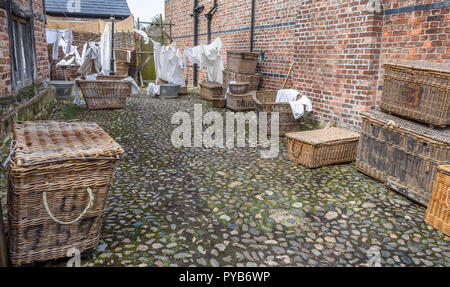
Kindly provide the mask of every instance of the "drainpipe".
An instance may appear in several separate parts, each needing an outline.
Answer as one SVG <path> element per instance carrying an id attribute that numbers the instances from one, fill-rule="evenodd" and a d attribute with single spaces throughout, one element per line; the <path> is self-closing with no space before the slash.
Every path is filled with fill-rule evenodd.
<path id="1" fill-rule="evenodd" d="M 114 17 L 111 17 L 112 24 L 111 39 L 111 60 L 110 75 L 115 75 L 115 70 L 114 65 L 115 67 L 114 50 L 114 35 L 115 21 Z"/>
<path id="2" fill-rule="evenodd" d="M 204 5 L 198 6 L 198 0 L 194 0 L 194 4 L 193 13 L 191 16 L 193 17 L 194 27 L 193 26 L 194 32 L 194 36 L 193 43 L 194 41 L 194 46 L 197 46 L 198 44 L 198 16 L 204 8 Z M 195 87 L 196 87 L 198 83 L 198 65 L 194 63 L 193 85 Z"/>
<path id="3" fill-rule="evenodd" d="M 214 0 L 214 4 L 210 11 L 204 16 L 207 18 L 207 34 L 208 44 L 212 43 L 211 42 L 211 25 L 212 19 L 217 10 L 218 5 L 217 4 L 217 0 Z"/>
<path id="4" fill-rule="evenodd" d="M 255 13 L 255 0 L 252 0 L 251 13 L 251 21 L 250 38 L 250 52 L 253 52 L 254 44 L 254 31 Z"/>

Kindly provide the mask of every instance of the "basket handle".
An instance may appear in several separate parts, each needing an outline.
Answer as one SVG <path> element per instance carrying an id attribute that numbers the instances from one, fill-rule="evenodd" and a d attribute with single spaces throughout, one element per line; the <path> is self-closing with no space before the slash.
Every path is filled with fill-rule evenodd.
<path id="1" fill-rule="evenodd" d="M 294 144 L 295 144 L 294 140 L 292 140 L 289 145 L 289 148 L 290 150 L 293 154 L 296 159 L 299 155 L 300 155 L 302 151 L 303 145 L 300 145 L 299 151 L 298 152 L 294 152 Z"/>
<path id="2" fill-rule="evenodd" d="M 446 202 L 447 208 L 450 212 L 450 205 L 449 200 L 450 188 L 448 188 L 447 191 L 446 198 Z"/>
<path id="3" fill-rule="evenodd" d="M 46 192 L 43 192 L 43 200 L 44 206 L 49 216 L 57 223 L 64 225 L 69 225 L 75 223 L 81 219 L 83 215 L 85 215 L 89 208 L 91 208 L 93 204 L 94 200 L 94 196 L 92 191 L 91 188 L 87 188 L 87 192 L 89 195 L 89 202 L 85 209 L 84 210 L 77 218 L 72 221 L 68 222 L 63 222 L 54 217 L 48 206 L 46 194 Z"/>

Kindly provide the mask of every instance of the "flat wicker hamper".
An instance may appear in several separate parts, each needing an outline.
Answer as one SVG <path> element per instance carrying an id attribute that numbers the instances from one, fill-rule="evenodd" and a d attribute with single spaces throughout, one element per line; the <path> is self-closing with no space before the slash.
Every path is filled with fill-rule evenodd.
<path id="1" fill-rule="evenodd" d="M 105 206 L 116 163 L 124 151 L 101 127 L 94 123 L 50 121 L 46 122 L 27 122 L 14 124 L 13 133 L 16 146 L 8 166 L 8 238 L 11 262 L 14 266 L 66 257 L 69 249 L 75 247 L 81 252 L 95 248 L 98 243 Z"/>
<path id="2" fill-rule="evenodd" d="M 200 83 L 200 85 L 201 90 L 200 91 L 201 95 L 204 100 L 211 101 L 213 97 L 214 98 L 222 97 L 223 93 L 223 87 L 221 84 L 210 82 L 204 82 Z"/>
<path id="3" fill-rule="evenodd" d="M 252 96 L 255 104 L 256 110 L 259 113 L 263 112 L 267 113 L 267 134 L 272 136 L 271 121 L 272 113 L 279 113 L 279 136 L 283 136 L 287 133 L 300 131 L 300 123 L 301 119 L 296 119 L 294 118 L 290 104 L 286 102 L 276 102 L 277 95 L 277 91 L 266 90 L 264 91 L 256 91 Z"/>
<path id="4" fill-rule="evenodd" d="M 116 70 L 115 74 L 119 76 L 128 77 L 129 75 L 129 73 L 130 63 L 124 62 L 116 62 Z"/>
<path id="5" fill-rule="evenodd" d="M 356 157 L 359 139 L 360 135 L 358 133 L 339 128 L 327 128 L 325 129 L 316 130 L 285 134 L 288 140 L 288 159 L 294 162 L 302 165 L 308 168 L 316 168 L 328 165 L 355 161 Z"/>
<path id="6" fill-rule="evenodd" d="M 356 169 L 384 183 L 390 188 L 423 205 L 427 206 L 430 198 L 435 173 L 437 166 L 450 163 L 450 128 L 435 129 L 377 111 L 363 113 L 362 129 L 356 164 Z"/>
<path id="7" fill-rule="evenodd" d="M 439 230 L 448 236 L 450 236 L 450 165 L 441 165 L 443 166 L 438 166 L 434 182 L 433 189 L 426 213 L 425 222 Z"/>
<path id="8" fill-rule="evenodd" d="M 421 122 L 440 127 L 446 126 L 450 124 L 450 70 L 449 65 L 415 62 L 409 64 L 385 64 L 385 70 L 383 92 L 380 108 L 385 111 Z"/>
<path id="9" fill-rule="evenodd" d="M 77 84 L 81 91 L 85 100 L 88 110 L 109 109 L 121 109 L 125 107 L 127 98 L 131 95 L 131 90 L 132 86 L 130 82 L 110 79 L 108 80 L 98 80 L 94 81 L 80 80 L 77 81 Z"/>
<path id="10" fill-rule="evenodd" d="M 227 69 L 233 72 L 245 74 L 255 74 L 257 66 L 258 58 L 259 54 L 254 52 L 237 51 L 229 50 L 227 53 Z"/>

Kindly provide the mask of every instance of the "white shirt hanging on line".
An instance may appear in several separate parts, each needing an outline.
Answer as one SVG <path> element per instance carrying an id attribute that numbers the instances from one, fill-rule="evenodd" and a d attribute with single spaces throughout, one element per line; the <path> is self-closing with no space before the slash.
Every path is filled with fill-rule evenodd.
<path id="1" fill-rule="evenodd" d="M 53 51 L 53 60 L 57 60 L 58 58 L 58 52 L 59 44 L 62 37 L 66 41 L 67 45 L 64 51 L 65 55 L 69 54 L 71 50 L 73 39 L 72 29 L 65 29 L 61 30 L 53 29 L 46 29 L 46 32 L 47 44 L 54 44 Z"/>

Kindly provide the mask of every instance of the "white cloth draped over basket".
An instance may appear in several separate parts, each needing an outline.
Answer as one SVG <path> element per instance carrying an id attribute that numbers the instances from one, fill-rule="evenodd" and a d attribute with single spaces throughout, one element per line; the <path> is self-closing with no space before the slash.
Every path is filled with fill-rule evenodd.
<path id="1" fill-rule="evenodd" d="M 304 96 L 302 96 L 300 100 L 297 100 L 298 95 L 300 94 L 297 90 L 289 89 L 285 89 L 283 90 L 279 90 L 277 94 L 276 102 L 288 102 L 290 105 L 295 119 L 299 119 L 300 118 L 304 115 L 305 111 L 310 112 L 312 111 L 312 103 L 308 97 Z"/>

